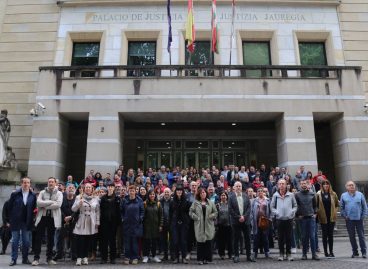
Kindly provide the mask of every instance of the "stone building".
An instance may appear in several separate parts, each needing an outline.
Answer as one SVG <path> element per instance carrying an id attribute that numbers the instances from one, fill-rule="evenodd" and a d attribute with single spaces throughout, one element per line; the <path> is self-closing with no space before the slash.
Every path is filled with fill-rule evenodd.
<path id="1" fill-rule="evenodd" d="M 18 166 L 37 181 L 41 181 L 51 175 L 61 178 L 70 173 L 81 179 L 89 170 L 112 172 L 122 162 L 128 167 L 189 166 L 203 167 L 213 164 L 220 166 L 231 163 L 259 165 L 263 163 L 288 167 L 292 173 L 302 165 L 314 173 L 321 168 L 342 191 L 344 181 L 351 178 L 363 182 L 367 181 L 368 155 L 368 115 L 364 106 L 367 102 L 368 70 L 367 35 L 368 0 L 297 0 L 291 1 L 237 0 L 232 39 L 232 12 L 231 1 L 217 0 L 217 16 L 219 33 L 219 54 L 211 54 L 211 2 L 207 0 L 194 0 L 196 35 L 196 51 L 194 55 L 187 54 L 185 47 L 186 0 L 171 0 L 172 26 L 171 58 L 167 50 L 168 26 L 165 0 L 0 0 L 0 107 L 8 110 L 13 129 L 10 142 L 18 160 Z M 28 114 L 33 107 L 38 116 Z"/>

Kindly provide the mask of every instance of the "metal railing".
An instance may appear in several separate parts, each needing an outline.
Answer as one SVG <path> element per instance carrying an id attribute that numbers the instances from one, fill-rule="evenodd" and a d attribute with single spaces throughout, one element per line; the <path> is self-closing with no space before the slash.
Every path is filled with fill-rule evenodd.
<path id="1" fill-rule="evenodd" d="M 361 73 L 361 67 L 357 66 L 309 66 L 287 65 L 196 65 L 157 65 L 145 66 L 107 65 L 105 66 L 47 66 L 38 68 L 41 71 L 52 71 L 56 73 L 58 78 L 138 78 L 185 78 L 196 77 L 219 78 L 310 78 L 327 78 L 340 79 L 343 70 L 353 70 L 357 73 Z"/>

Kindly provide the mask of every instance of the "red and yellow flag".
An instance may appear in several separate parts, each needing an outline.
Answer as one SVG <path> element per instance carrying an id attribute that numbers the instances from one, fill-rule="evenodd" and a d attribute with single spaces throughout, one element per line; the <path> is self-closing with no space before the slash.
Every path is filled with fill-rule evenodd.
<path id="1" fill-rule="evenodd" d="M 187 42 L 187 48 L 190 53 L 193 53 L 194 51 L 195 33 L 194 21 L 193 6 L 193 0 L 188 0 L 188 13 L 186 26 L 186 30 L 185 39 Z"/>
<path id="2" fill-rule="evenodd" d="M 211 29 L 212 38 L 211 47 L 211 51 L 215 53 L 218 53 L 218 32 L 217 23 L 216 4 L 216 0 L 212 0 L 212 10 Z"/>

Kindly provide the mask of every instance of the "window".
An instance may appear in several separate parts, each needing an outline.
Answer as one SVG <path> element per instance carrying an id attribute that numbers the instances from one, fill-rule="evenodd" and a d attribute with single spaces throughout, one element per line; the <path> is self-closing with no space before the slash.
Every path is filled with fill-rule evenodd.
<path id="1" fill-rule="evenodd" d="M 99 61 L 99 57 L 100 43 L 98 42 L 84 42 L 82 43 L 74 43 L 73 46 L 72 62 L 71 63 L 72 66 L 97 66 Z M 82 77 L 95 77 L 95 71 L 82 71 L 81 74 Z M 73 77 L 75 76 L 75 72 L 71 72 L 71 76 Z"/>
<path id="2" fill-rule="evenodd" d="M 128 45 L 128 65 L 139 65 L 137 66 L 156 65 L 156 41 L 131 41 Z M 137 70 L 128 70 L 128 76 L 154 76 L 156 71 L 147 69 L 148 70 L 142 70 L 137 74 Z"/>
<path id="3" fill-rule="evenodd" d="M 327 65 L 326 53 L 325 48 L 325 43 L 323 42 L 299 42 L 299 46 L 300 60 L 301 65 L 314 65 L 323 66 Z M 315 77 L 328 76 L 328 73 L 322 74 L 322 72 L 318 70 L 311 70 L 309 71 L 304 71 L 300 74 L 304 77 Z"/>
<path id="4" fill-rule="evenodd" d="M 185 61 L 186 65 L 212 65 L 214 61 L 214 55 L 212 51 L 211 53 L 211 45 L 210 41 L 197 41 L 196 40 L 195 45 L 194 53 L 189 53 L 186 48 L 185 53 Z M 198 76 L 198 72 L 193 70 L 194 71 L 187 72 L 186 75 L 194 76 Z M 203 74 L 206 76 L 213 76 L 213 70 L 208 70 Z"/>
<path id="5" fill-rule="evenodd" d="M 243 61 L 244 65 L 271 65 L 270 44 L 269 42 L 260 42 L 248 41 L 244 41 L 243 44 Z M 260 77 L 265 75 L 267 74 L 262 74 L 262 70 L 248 70 L 243 74 L 247 77 Z M 272 76 L 271 69 L 268 74 L 268 76 Z"/>

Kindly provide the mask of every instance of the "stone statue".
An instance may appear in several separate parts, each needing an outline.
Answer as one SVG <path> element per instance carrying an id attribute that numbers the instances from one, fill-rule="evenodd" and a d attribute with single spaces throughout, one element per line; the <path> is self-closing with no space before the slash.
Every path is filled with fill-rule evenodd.
<path id="1" fill-rule="evenodd" d="M 7 158 L 8 144 L 11 128 L 10 122 L 7 117 L 9 111 L 5 110 L 1 110 L 0 119 L 0 168 L 6 162 Z"/>

